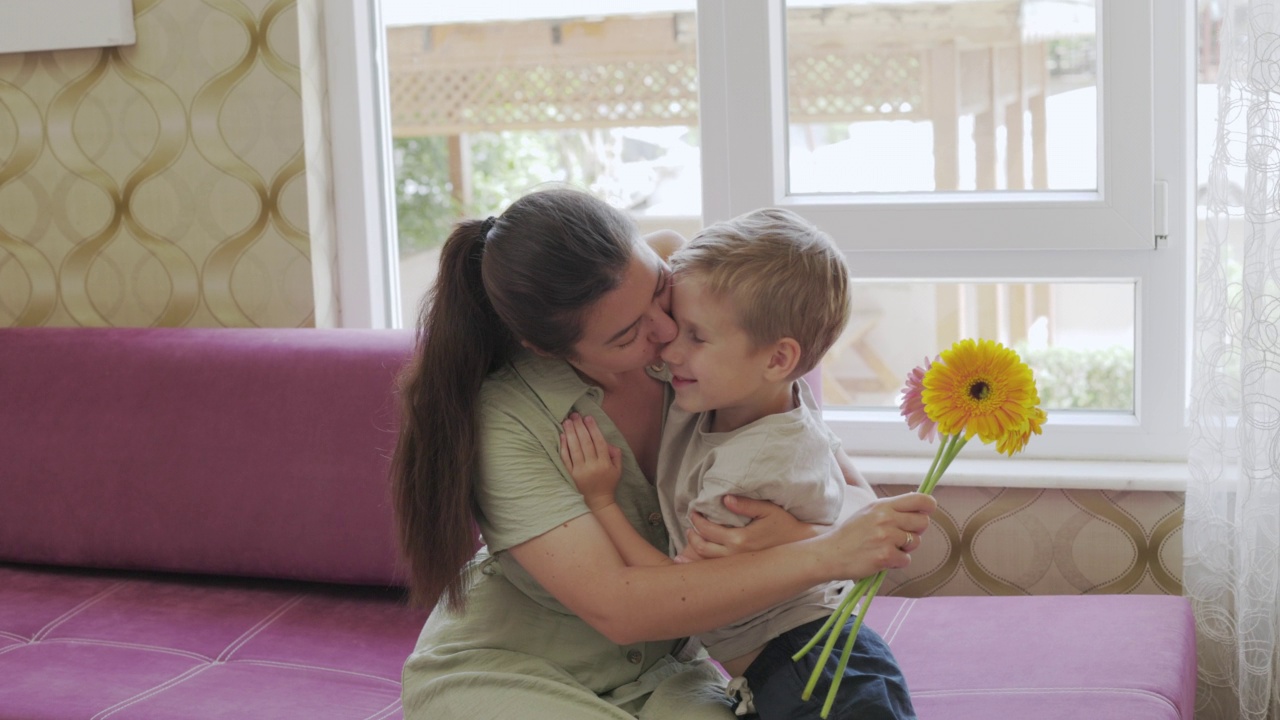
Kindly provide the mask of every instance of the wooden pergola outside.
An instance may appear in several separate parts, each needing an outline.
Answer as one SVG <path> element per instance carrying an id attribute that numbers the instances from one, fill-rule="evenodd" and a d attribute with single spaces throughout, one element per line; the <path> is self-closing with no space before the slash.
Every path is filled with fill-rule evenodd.
<path id="1" fill-rule="evenodd" d="M 928 120 L 932 123 L 935 189 L 959 189 L 960 117 L 974 115 L 976 190 L 997 189 L 997 129 L 1003 127 L 1007 190 L 1047 188 L 1045 101 L 1049 83 L 1045 38 L 1024 38 L 1020 0 L 963 0 L 951 3 L 887 2 L 787 11 L 789 119 L 792 124 L 846 123 L 895 119 Z M 392 129 L 396 137 L 441 136 L 448 138 L 453 193 L 465 204 L 472 196 L 466 135 L 477 132 L 655 126 L 697 126 L 698 116 L 695 19 L 691 12 L 666 14 L 401 27 L 389 29 L 387 38 Z M 980 324 L 1003 323 L 1013 342 L 1025 335 L 1026 321 L 1049 312 L 1050 295 L 1045 285 L 1006 284 L 976 287 Z M 837 380 L 827 391 L 838 404 L 861 391 L 883 392 L 897 386 L 902 378 L 882 362 L 864 338 L 877 319 L 872 313 L 861 322 L 856 316 L 836 351 L 853 350 L 872 371 L 874 378 Z M 961 294 L 938 301 L 952 316 L 940 321 L 939 338 L 959 336 L 955 309 L 976 300 Z M 1030 147 L 1024 147 L 1024 117 L 1030 115 Z M 996 338 L 998 327 L 978 327 L 985 336 Z"/>
<path id="2" fill-rule="evenodd" d="M 973 114 L 978 189 L 996 188 L 996 129 L 1005 125 L 1008 189 L 1046 188 L 1044 111 L 1047 79 L 1044 41 L 1024 42 L 1017 0 L 972 0 L 968 2 L 865 5 L 788 12 L 788 76 L 790 121 L 794 124 L 837 123 L 893 119 L 932 120 L 934 129 L 935 184 L 940 191 L 959 187 L 959 117 Z M 545 20 L 391 28 L 388 35 L 392 129 L 396 137 L 448 136 L 458 155 L 457 169 L 464 170 L 462 137 L 472 132 L 698 124 L 695 27 L 692 13 L 589 19 Z M 1023 117 L 1028 110 L 1031 118 L 1031 178 L 1024 178 Z M 461 171 L 454 183 L 461 200 L 469 181 Z"/>

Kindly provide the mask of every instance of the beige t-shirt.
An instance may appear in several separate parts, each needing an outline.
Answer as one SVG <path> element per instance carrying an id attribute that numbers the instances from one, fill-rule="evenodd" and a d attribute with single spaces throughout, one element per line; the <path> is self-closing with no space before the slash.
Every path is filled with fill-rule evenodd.
<path id="1" fill-rule="evenodd" d="M 573 410 L 595 417 L 607 441 L 622 449 L 623 472 L 617 491 L 618 504 L 638 532 L 661 550 L 669 545 L 655 490 L 646 479 L 623 437 L 601 408 L 602 390 L 584 383 L 567 363 L 523 353 L 487 379 L 481 394 L 482 472 L 474 487 L 480 514 L 477 519 L 488 548 L 480 551 L 468 571 L 471 582 L 466 610 L 458 615 L 436 607 L 404 669 L 403 695 L 407 718 L 484 717 L 614 717 L 610 705 L 624 715 L 649 714 L 657 701 L 688 708 L 689 717 L 726 719 L 734 717 L 711 690 L 719 678 L 706 662 L 682 663 L 671 657 L 680 640 L 616 645 L 565 608 L 505 551 L 589 511 L 559 457 L 560 422 Z"/>
<path id="2" fill-rule="evenodd" d="M 688 515 L 696 510 L 720 525 L 743 526 L 748 520 L 729 511 L 722 504 L 723 495 L 731 494 L 771 501 L 789 511 L 796 518 L 809 523 L 830 524 L 837 519 L 842 505 L 845 480 L 833 452 L 842 452 L 840 441 L 822 420 L 807 383 L 800 378 L 793 387 L 797 407 L 789 412 L 770 415 L 730 432 L 711 432 L 712 412 L 689 414 L 672 403 L 666 416 L 660 450 L 657 486 L 664 520 L 668 528 L 672 555 L 679 554 L 686 546 L 686 530 L 693 527 Z M 830 615 L 851 583 L 835 582 L 816 586 L 779 605 L 734 624 L 698 636 L 712 658 L 723 661 L 739 657 L 787 631 L 811 621 Z"/>

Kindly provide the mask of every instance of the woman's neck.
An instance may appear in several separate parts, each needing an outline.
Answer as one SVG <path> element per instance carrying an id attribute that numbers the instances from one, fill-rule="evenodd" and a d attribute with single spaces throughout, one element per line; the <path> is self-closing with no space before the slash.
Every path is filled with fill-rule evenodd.
<path id="1" fill-rule="evenodd" d="M 610 390 L 606 387 L 601 407 L 629 446 L 642 473 L 652 483 L 655 477 L 661 433 L 664 404 L 664 384 L 641 371 L 638 377 L 628 378 Z"/>

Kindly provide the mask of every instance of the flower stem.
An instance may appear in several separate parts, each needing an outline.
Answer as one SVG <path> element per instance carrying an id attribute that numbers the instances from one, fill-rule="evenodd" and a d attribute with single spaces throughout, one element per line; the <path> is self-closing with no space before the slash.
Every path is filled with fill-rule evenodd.
<path id="1" fill-rule="evenodd" d="M 951 439 L 953 437 L 948 435 L 943 435 L 934 458 L 929 468 L 922 481 L 919 491 L 924 493 L 924 488 L 928 487 Z"/>
<path id="2" fill-rule="evenodd" d="M 797 661 L 809 652 L 832 628 L 840 612 L 847 604 L 855 603 L 865 595 L 870 586 L 872 578 L 864 578 L 856 583 L 848 595 L 842 599 L 836 610 L 832 612 L 825 623 L 813 637 L 809 640 L 807 644 L 792 656 L 792 661 Z"/>
<path id="3" fill-rule="evenodd" d="M 834 703 L 840 683 L 843 677 L 843 673 L 847 667 L 851 652 L 872 600 L 886 577 L 886 571 L 881 571 L 875 577 L 874 583 L 866 595 L 853 627 L 845 643 L 840 660 L 821 712 L 821 718 L 826 719 Z M 837 634 L 833 630 L 833 635 Z"/>
<path id="4" fill-rule="evenodd" d="M 926 479 L 926 484 L 921 486 L 920 493 L 931 494 L 946 470 L 968 441 L 961 433 L 953 434 L 944 444 L 947 450 L 942 455 L 941 461 L 934 473 Z"/>
<path id="5" fill-rule="evenodd" d="M 833 613 L 836 620 L 833 629 L 829 632 L 825 643 L 814 670 L 802 694 L 802 700 L 809 700 L 817 683 L 821 676 L 821 670 L 830 656 L 839 635 L 834 628 L 842 627 L 851 613 L 856 602 L 849 602 L 847 597 Z M 868 583 L 867 588 L 863 588 L 864 592 L 871 585 Z M 859 582 L 860 586 L 865 580 Z"/>
<path id="6" fill-rule="evenodd" d="M 869 607 L 885 578 L 887 571 L 881 571 L 875 575 L 860 580 L 831 614 L 818 632 L 797 652 L 792 656 L 793 661 L 797 661 L 811 651 L 825 636 L 826 640 L 802 695 L 802 700 L 810 700 L 827 661 L 833 652 L 839 633 L 858 604 L 862 605 L 850 635 L 846 640 L 841 656 L 821 713 L 822 718 L 826 718 L 833 704 L 857 636 Z M 919 488 L 919 492 L 930 495 L 946 470 L 967 442 L 962 433 L 943 435 L 932 463 Z"/>

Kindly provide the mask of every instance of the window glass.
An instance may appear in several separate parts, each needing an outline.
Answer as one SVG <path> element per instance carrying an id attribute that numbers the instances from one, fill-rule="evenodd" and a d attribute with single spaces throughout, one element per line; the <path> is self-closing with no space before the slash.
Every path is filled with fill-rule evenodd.
<path id="1" fill-rule="evenodd" d="M 1097 100 L 1099 74 L 1095 0 L 1034 0 L 913 2 L 908 0 L 816 4 L 810 0 L 790 0 L 786 13 L 787 81 L 789 125 L 789 191 L 793 194 L 984 190 L 1092 190 L 1098 188 Z"/>
<path id="2" fill-rule="evenodd" d="M 996 340 L 1015 350 L 1034 372 L 1044 408 L 1058 409 L 1133 411 L 1135 285 L 1130 282 L 982 283 L 858 282 L 853 286 L 851 319 L 845 331 L 825 357 L 822 367 L 822 396 L 826 407 L 897 407 L 907 373 L 963 337 Z"/>
<path id="3" fill-rule="evenodd" d="M 415 318 L 421 297 L 434 281 L 440 246 L 457 219 L 497 214 L 514 199 L 544 183 L 565 183 L 589 191 L 631 214 L 643 232 L 669 227 L 691 236 L 701 224 L 700 151 L 698 137 L 695 29 L 693 12 L 636 13 L 566 17 L 554 2 L 509 5 L 504 16 L 459 18 L 460 9 L 436 7 L 434 3 L 384 4 L 399 240 L 402 310 L 407 325 Z"/>

